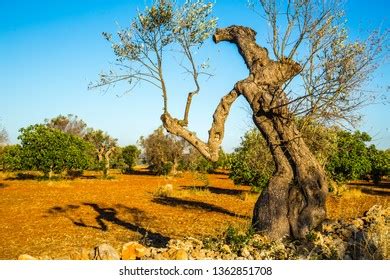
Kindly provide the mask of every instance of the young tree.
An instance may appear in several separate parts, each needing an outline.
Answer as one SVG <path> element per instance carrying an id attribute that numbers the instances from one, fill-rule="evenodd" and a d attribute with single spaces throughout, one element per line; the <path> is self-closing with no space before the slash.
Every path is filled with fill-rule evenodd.
<path id="1" fill-rule="evenodd" d="M 94 148 L 96 157 L 98 161 L 99 166 L 103 173 L 103 177 L 107 177 L 109 172 L 110 166 L 110 162 L 111 158 L 117 147 L 117 139 L 113 138 L 106 133 L 101 130 L 88 129 L 87 133 L 85 134 L 84 139 L 90 143 L 91 143 Z"/>
<path id="2" fill-rule="evenodd" d="M 309 119 L 326 120 L 340 119 L 353 120 L 353 114 L 365 99 L 365 93 L 361 87 L 375 68 L 375 60 L 380 52 L 383 38 L 373 35 L 365 42 L 348 42 L 338 1 L 292 0 L 278 7 L 279 0 L 260 1 L 264 16 L 271 26 L 271 44 L 274 58 L 270 58 L 268 50 L 256 44 L 256 32 L 249 27 L 233 26 L 217 29 L 213 37 L 215 43 L 228 42 L 235 44 L 249 71 L 249 76 L 235 84 L 230 92 L 223 96 L 214 113 L 208 141 L 204 142 L 188 129 L 188 117 L 192 99 L 200 90 L 198 79 L 201 72 L 194 59 L 193 48 L 200 46 L 214 30 L 216 20 L 210 16 L 212 5 L 199 1 L 186 1 L 182 6 L 176 7 L 170 1 L 159 0 L 136 17 L 130 28 L 119 32 L 119 41 L 114 40 L 110 34 L 103 34 L 111 42 L 121 68 L 128 72 L 120 74 L 113 72 L 101 75 L 101 79 L 97 86 L 108 85 L 121 81 L 139 82 L 144 81 L 157 87 L 163 95 L 163 113 L 160 119 L 167 131 L 184 139 L 192 145 L 205 157 L 212 161 L 218 161 L 219 149 L 224 136 L 224 126 L 231 106 L 239 96 L 243 96 L 251 108 L 253 122 L 265 139 L 274 161 L 275 171 L 267 187 L 261 194 L 254 208 L 252 223 L 256 230 L 264 233 L 274 239 L 289 235 L 299 238 L 305 237 L 308 232 L 320 224 L 326 216 L 325 201 L 328 187 L 323 168 L 306 145 L 296 125 L 295 116 L 305 116 Z M 168 109 L 168 92 L 164 78 L 163 64 L 165 51 L 173 45 L 177 46 L 184 55 L 196 89 L 188 94 L 183 120 L 171 116 Z M 299 73 L 306 89 L 301 92 L 288 91 L 288 86 Z"/>
<path id="3" fill-rule="evenodd" d="M 21 142 L 21 158 L 22 166 L 28 169 L 32 169 L 42 171 L 46 177 L 51 178 L 54 173 L 60 173 L 66 170 L 83 170 L 89 166 L 90 162 L 90 147 L 87 142 L 80 138 L 63 132 L 57 129 L 50 128 L 45 125 L 39 124 L 20 129 L 21 133 L 18 138 Z"/>
<path id="4" fill-rule="evenodd" d="M 132 168 L 136 165 L 141 152 L 136 146 L 132 145 L 128 145 L 122 149 L 122 157 L 124 161 L 124 162 L 127 166 L 127 170 L 130 171 L 134 169 Z"/>

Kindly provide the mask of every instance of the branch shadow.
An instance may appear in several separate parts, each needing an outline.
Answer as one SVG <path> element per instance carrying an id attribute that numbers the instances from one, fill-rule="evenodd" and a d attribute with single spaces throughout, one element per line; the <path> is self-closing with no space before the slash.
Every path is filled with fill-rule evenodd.
<path id="1" fill-rule="evenodd" d="M 229 195 L 236 196 L 240 195 L 244 193 L 253 193 L 253 192 L 245 190 L 241 190 L 237 189 L 238 190 L 230 189 L 224 189 L 216 187 L 210 186 L 179 186 L 184 190 L 196 191 L 199 190 L 207 190 L 211 192 L 211 193 L 218 194 Z"/>
<path id="2" fill-rule="evenodd" d="M 146 229 L 139 225 L 138 224 L 144 216 L 144 212 L 136 208 L 131 208 L 121 204 L 118 204 L 113 207 L 102 207 L 96 203 L 86 202 L 81 205 L 90 207 L 95 211 L 97 215 L 95 218 L 97 225 L 88 225 L 81 219 L 76 220 L 66 213 L 70 211 L 82 207 L 78 205 L 68 205 L 63 207 L 57 206 L 52 207 L 48 211 L 49 214 L 62 214 L 72 221 L 73 225 L 80 227 L 91 228 L 105 232 L 108 231 L 107 223 L 111 223 L 125 228 L 131 231 L 139 233 L 143 236 L 142 240 L 146 245 L 160 248 L 166 246 L 170 238 Z M 132 223 L 122 220 L 117 217 L 119 208 L 134 215 L 136 222 Z"/>
<path id="3" fill-rule="evenodd" d="M 210 204 L 203 202 L 190 200 L 186 200 L 178 198 L 172 197 L 157 197 L 152 200 L 153 203 L 175 207 L 180 207 L 186 209 L 198 209 L 206 211 L 215 212 L 223 214 L 234 217 L 242 218 L 246 219 L 250 217 L 244 215 L 240 215 L 230 211 L 221 207 Z"/>

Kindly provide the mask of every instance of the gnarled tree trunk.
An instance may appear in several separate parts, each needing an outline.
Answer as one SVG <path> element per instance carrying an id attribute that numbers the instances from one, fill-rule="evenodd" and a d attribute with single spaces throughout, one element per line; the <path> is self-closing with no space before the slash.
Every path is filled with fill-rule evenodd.
<path id="1" fill-rule="evenodd" d="M 267 188 L 263 191 L 255 205 L 252 222 L 255 229 L 273 239 L 291 235 L 296 238 L 303 238 L 309 231 L 317 226 L 326 217 L 325 204 L 327 188 L 324 171 L 304 142 L 294 122 L 293 117 L 288 108 L 288 99 L 283 89 L 283 85 L 301 71 L 300 65 L 289 59 L 274 61 L 269 58 L 267 49 L 258 46 L 255 40 L 256 32 L 249 28 L 238 26 L 229 26 L 231 27 L 216 30 L 214 37 L 215 42 L 227 41 L 236 44 L 250 72 L 249 77 L 236 83 L 233 89 L 221 99 L 214 113 L 212 126 L 209 132 L 208 142 L 204 143 L 191 132 L 179 120 L 172 118 L 166 111 L 161 117 L 164 127 L 170 132 L 185 139 L 201 152 L 209 160 L 214 161 L 218 160 L 218 150 L 223 138 L 225 121 L 229 113 L 230 108 L 238 96 L 242 95 L 250 105 L 253 112 L 253 121 L 266 140 L 274 160 L 276 168 Z"/>
<path id="2" fill-rule="evenodd" d="M 292 60 L 286 59 L 279 61 L 274 61 L 269 58 L 267 50 L 257 45 L 255 41 L 256 32 L 251 29 L 239 26 L 232 26 L 227 28 L 217 30 L 214 36 L 215 42 L 226 41 L 236 44 L 240 53 L 244 59 L 250 73 L 248 78 L 237 83 L 235 87 L 236 91 L 243 95 L 250 105 L 253 112 L 253 121 L 265 138 L 272 153 L 276 168 L 276 172 L 270 180 L 268 187 L 260 196 L 255 206 L 253 217 L 253 226 L 259 231 L 263 232 L 271 238 L 276 239 L 291 234 L 297 238 L 303 238 L 310 230 L 314 228 L 326 217 L 325 202 L 327 191 L 326 179 L 322 168 L 304 142 L 294 122 L 293 117 L 288 108 L 288 99 L 282 89 L 284 83 L 294 77 L 302 68 Z"/>

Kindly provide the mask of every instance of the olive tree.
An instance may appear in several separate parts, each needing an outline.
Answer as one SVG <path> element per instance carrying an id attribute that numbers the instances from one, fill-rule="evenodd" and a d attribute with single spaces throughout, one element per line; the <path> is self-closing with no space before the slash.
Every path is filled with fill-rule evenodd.
<path id="1" fill-rule="evenodd" d="M 117 146 L 117 139 L 112 138 L 111 136 L 101 130 L 96 130 L 89 128 L 86 133 L 84 137 L 85 140 L 92 144 L 95 152 L 95 155 L 98 161 L 99 167 L 103 174 L 103 177 L 107 177 L 109 173 L 110 166 L 110 162 L 111 158 L 116 150 Z"/>
<path id="2" fill-rule="evenodd" d="M 252 224 L 255 229 L 274 239 L 291 235 L 297 238 L 302 238 L 326 218 L 325 200 L 328 188 L 324 170 L 302 138 L 295 120 L 297 116 L 320 120 L 354 120 L 355 110 L 367 99 L 366 92 L 361 90 L 364 83 L 375 68 L 375 60 L 381 52 L 384 37 L 374 34 L 365 41 L 349 42 L 343 23 L 344 17 L 338 1 L 296 0 L 285 1 L 265 0 L 259 1 L 262 16 L 269 23 L 271 52 L 256 43 L 256 32 L 251 28 L 237 25 L 215 29 L 216 19 L 211 16 L 212 4 L 201 1 L 186 1 L 182 6 L 176 6 L 170 1 L 159 0 L 136 16 L 129 28 L 118 32 L 118 39 L 107 33 L 103 34 L 111 43 L 121 69 L 126 72 L 113 71 L 101 75 L 101 80 L 94 86 L 106 86 L 122 81 L 131 81 L 133 86 L 142 81 L 155 86 L 161 92 L 163 99 L 162 122 L 167 131 L 184 139 L 196 148 L 203 156 L 212 161 L 218 160 L 220 146 L 224 137 L 225 122 L 233 103 L 241 96 L 248 102 L 254 123 L 265 139 L 275 165 L 275 171 L 254 207 Z M 193 97 L 200 92 L 199 79 L 202 69 L 195 61 L 193 49 L 201 45 L 213 32 L 214 43 L 228 42 L 235 45 L 249 71 L 248 77 L 235 83 L 227 94 L 223 96 L 215 111 L 207 142 L 202 141 L 196 134 L 188 129 L 188 117 Z M 186 71 L 191 74 L 195 89 L 188 93 L 183 118 L 174 118 L 168 111 L 168 90 L 166 86 L 163 64 L 167 51 L 173 46 L 179 48 L 187 64 Z M 298 78 L 304 86 L 292 91 L 292 81 Z"/>
<path id="3" fill-rule="evenodd" d="M 152 133 L 146 137 L 141 137 L 139 141 L 143 149 L 143 156 L 151 171 L 159 175 L 166 175 L 170 173 L 175 174 L 177 171 L 178 165 L 183 153 L 185 146 L 182 139 L 179 139 L 173 135 L 165 133 L 163 127 L 160 127 Z"/>
<path id="4" fill-rule="evenodd" d="M 136 146 L 132 145 L 128 145 L 128 146 L 123 147 L 121 152 L 121 156 L 124 162 L 127 166 L 126 170 L 129 171 L 133 170 L 133 168 L 137 163 L 141 152 Z"/>
<path id="5" fill-rule="evenodd" d="M 77 116 L 70 114 L 66 115 L 68 116 L 60 115 L 51 119 L 46 119 L 45 122 L 48 127 L 58 129 L 66 133 L 74 135 L 80 137 L 84 137 L 87 131 L 87 124 Z"/>

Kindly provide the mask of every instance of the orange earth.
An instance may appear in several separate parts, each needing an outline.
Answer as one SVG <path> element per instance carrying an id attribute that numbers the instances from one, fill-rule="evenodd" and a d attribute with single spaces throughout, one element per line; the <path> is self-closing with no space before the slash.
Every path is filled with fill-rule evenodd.
<path id="1" fill-rule="evenodd" d="M 142 170 L 132 175 L 114 174 L 114 179 L 108 180 L 101 179 L 93 173 L 73 180 L 43 181 L 28 179 L 16 179 L 14 174 L 0 173 L 0 259 L 15 259 L 21 254 L 29 254 L 33 256 L 48 256 L 58 259 L 65 259 L 81 248 L 89 248 L 102 243 L 108 243 L 118 249 L 125 243 L 134 240 L 143 240 L 155 246 L 160 245 L 169 238 L 181 238 L 190 236 L 202 239 L 209 236 L 222 236 L 228 226 L 245 229 L 250 225 L 252 209 L 258 195 L 250 192 L 250 188 L 246 186 L 235 186 L 226 174 L 214 174 L 201 176 L 187 172 L 180 177 L 171 178 L 152 176 Z M 387 193 L 368 193 L 360 191 L 352 191 L 338 197 L 329 195 L 327 205 L 329 218 L 349 218 L 361 215 L 374 204 L 389 206 L 390 198 Z M 167 184 L 172 184 L 174 190 L 162 197 L 160 188 Z"/>

